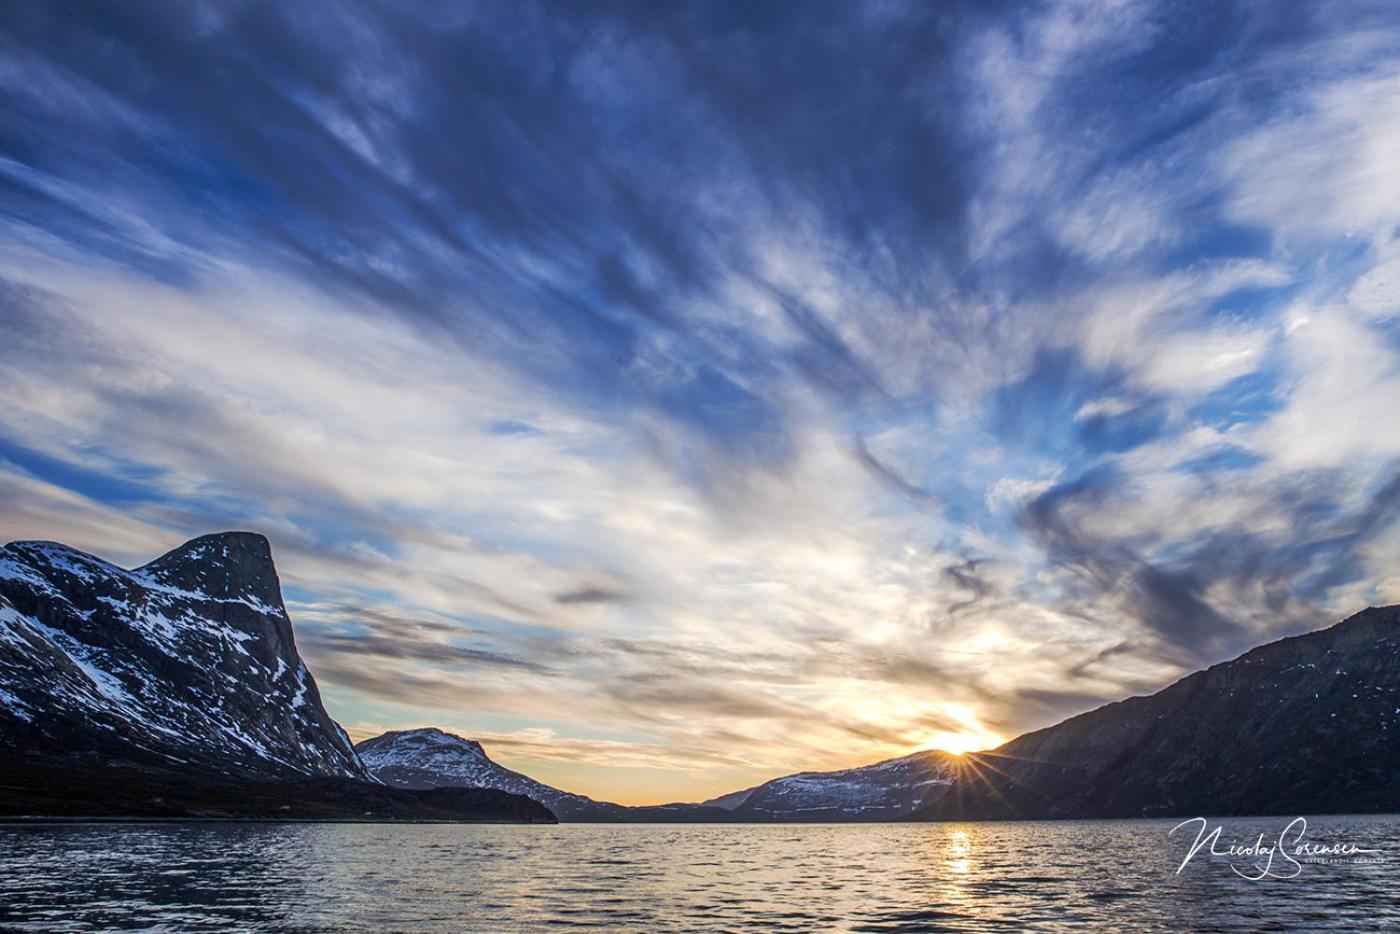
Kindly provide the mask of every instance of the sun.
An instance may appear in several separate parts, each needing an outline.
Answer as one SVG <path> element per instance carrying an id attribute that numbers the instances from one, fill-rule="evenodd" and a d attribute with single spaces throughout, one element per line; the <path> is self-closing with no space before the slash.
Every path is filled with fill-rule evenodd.
<path id="1" fill-rule="evenodd" d="M 942 751 L 957 755 L 989 749 L 1001 744 L 1002 740 L 998 737 L 980 733 L 969 733 L 945 731 L 939 731 L 929 736 L 921 745 L 922 749 Z"/>
<path id="2" fill-rule="evenodd" d="M 947 729 L 935 731 L 927 736 L 921 744 L 921 749 L 938 750 L 958 755 L 995 748 L 1005 742 L 1006 738 L 986 727 L 970 709 L 960 704 L 947 703 L 941 706 L 942 714 L 961 725 L 962 729 Z"/>

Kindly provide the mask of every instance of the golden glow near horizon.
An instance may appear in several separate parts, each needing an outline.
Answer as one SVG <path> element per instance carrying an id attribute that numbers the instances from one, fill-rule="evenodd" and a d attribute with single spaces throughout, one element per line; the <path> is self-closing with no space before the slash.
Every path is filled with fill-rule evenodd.
<path id="1" fill-rule="evenodd" d="M 992 738 L 982 734 L 959 733 L 941 731 L 932 735 L 920 748 L 926 750 L 938 750 L 958 755 L 986 750 L 999 745 L 1003 740 Z"/>
<path id="2" fill-rule="evenodd" d="M 941 712 L 948 718 L 956 721 L 964 728 L 939 730 L 929 735 L 921 745 L 921 749 L 942 751 L 959 755 L 991 749 L 1006 742 L 1006 737 L 984 726 L 968 707 L 962 704 L 946 703 L 940 706 Z"/>

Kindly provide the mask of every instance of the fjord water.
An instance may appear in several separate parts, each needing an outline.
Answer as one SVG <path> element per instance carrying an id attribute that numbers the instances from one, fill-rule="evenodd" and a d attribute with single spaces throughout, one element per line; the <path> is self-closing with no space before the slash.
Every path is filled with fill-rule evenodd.
<path id="1" fill-rule="evenodd" d="M 1249 881 L 1203 855 L 1175 874 L 1194 832 L 1167 836 L 1176 820 L 936 824 L 753 825 L 659 825 L 109 824 L 0 826 L 0 926 L 6 930 L 225 929 L 284 931 L 505 931 L 574 926 L 614 931 L 703 930 L 980 931 L 1028 924 L 1040 930 L 1129 925 L 1135 931 L 1332 929 L 1352 931 L 1400 929 L 1400 817 L 1310 818 L 1308 840 L 1345 841 L 1382 851 L 1368 862 L 1307 863 L 1296 878 Z M 1221 843 L 1276 839 L 1289 818 L 1224 818 Z"/>

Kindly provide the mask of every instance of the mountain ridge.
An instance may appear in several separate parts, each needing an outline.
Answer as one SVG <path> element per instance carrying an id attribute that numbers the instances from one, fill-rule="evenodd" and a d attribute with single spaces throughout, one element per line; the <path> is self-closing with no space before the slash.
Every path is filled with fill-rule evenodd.
<path id="1" fill-rule="evenodd" d="M 1239 814 L 1294 810 L 1307 813 L 1400 811 L 1400 606 L 1369 607 L 1326 628 L 1265 643 L 1232 659 L 1189 674 L 1155 693 L 1122 699 L 1016 738 L 994 749 L 964 756 L 962 779 L 940 800 L 912 815 L 913 819 L 968 819 L 1187 816 L 1198 813 Z"/>
<path id="2" fill-rule="evenodd" d="M 808 821 L 874 821 L 896 819 L 915 811 L 931 795 L 938 796 L 951 784 L 957 756 L 938 750 L 922 750 L 910 754 L 856 767 L 825 771 L 809 770 L 777 777 L 750 788 L 709 799 L 703 804 L 725 808 L 737 817 L 751 820 L 776 819 Z"/>

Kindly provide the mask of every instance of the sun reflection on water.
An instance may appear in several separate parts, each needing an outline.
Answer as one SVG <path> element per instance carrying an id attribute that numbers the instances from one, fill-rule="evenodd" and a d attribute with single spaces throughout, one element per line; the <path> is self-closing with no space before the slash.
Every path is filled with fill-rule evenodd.
<path id="1" fill-rule="evenodd" d="M 956 876 L 967 876 L 972 872 L 974 865 L 972 841 L 967 831 L 959 829 L 951 832 L 947 845 L 947 855 L 945 861 L 945 867 Z"/>

